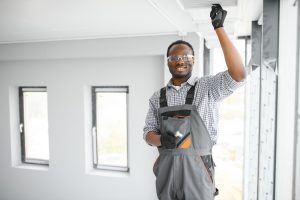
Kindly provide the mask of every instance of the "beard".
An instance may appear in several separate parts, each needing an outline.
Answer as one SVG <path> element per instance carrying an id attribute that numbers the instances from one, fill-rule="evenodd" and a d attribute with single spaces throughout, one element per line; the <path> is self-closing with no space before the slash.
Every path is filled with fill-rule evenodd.
<path id="1" fill-rule="evenodd" d="M 190 64 L 186 64 L 182 65 L 178 64 L 174 67 L 169 67 L 170 73 L 171 73 L 173 78 L 178 79 L 187 79 L 191 77 L 192 70 L 192 66 L 194 65 Z M 182 67 L 186 68 L 186 72 L 184 73 L 176 72 L 176 69 L 180 67 Z"/>
<path id="2" fill-rule="evenodd" d="M 191 77 L 191 71 L 187 72 L 189 73 L 183 74 L 174 74 L 176 73 L 172 74 L 172 76 L 173 78 L 178 79 L 183 79 L 187 78 L 187 79 Z"/>

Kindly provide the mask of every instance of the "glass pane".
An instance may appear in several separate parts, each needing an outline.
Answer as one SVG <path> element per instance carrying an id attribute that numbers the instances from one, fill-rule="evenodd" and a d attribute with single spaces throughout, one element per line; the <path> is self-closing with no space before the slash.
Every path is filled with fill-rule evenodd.
<path id="1" fill-rule="evenodd" d="M 243 200 L 243 181 L 244 141 L 244 92 L 245 86 L 237 89 L 232 95 L 228 97 L 221 103 L 219 111 L 220 116 L 219 127 L 219 133 L 218 142 L 214 149 L 214 158 L 216 162 L 216 187 L 220 189 L 220 194 L 214 199 L 219 200 Z"/>
<path id="2" fill-rule="evenodd" d="M 216 171 L 215 176 L 216 182 L 216 186 L 220 191 L 219 195 L 214 199 L 219 200 L 243 200 L 243 175 L 244 171 L 243 167 L 244 157 L 244 110 L 245 86 L 239 88 L 231 95 L 225 99 L 220 103 L 219 116 L 219 132 L 217 144 L 214 146 L 213 153 L 214 159 L 216 163 Z M 213 74 L 216 74 L 227 69 L 222 48 L 216 48 L 212 50 L 213 52 Z M 239 52 L 243 62 L 245 62 L 245 40 L 233 40 L 235 46 Z"/>
<path id="3" fill-rule="evenodd" d="M 127 110 L 126 93 L 116 92 L 99 92 L 96 94 L 97 116 L 97 142 L 98 164 L 103 165 L 127 167 Z"/>
<path id="4" fill-rule="evenodd" d="M 30 159 L 49 160 L 49 149 L 48 126 L 48 121 L 47 98 L 47 92 L 24 92 L 23 95 L 24 111 L 25 145 L 26 159 Z"/>

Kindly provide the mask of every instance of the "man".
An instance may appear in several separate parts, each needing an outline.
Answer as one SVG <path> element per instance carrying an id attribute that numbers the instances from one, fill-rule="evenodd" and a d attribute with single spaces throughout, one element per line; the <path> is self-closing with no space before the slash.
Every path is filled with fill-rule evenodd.
<path id="1" fill-rule="evenodd" d="M 214 183 L 214 163 L 212 159 L 212 147 L 216 142 L 218 131 L 217 125 L 218 119 L 218 103 L 226 97 L 233 93 L 234 90 L 243 84 L 246 76 L 245 70 L 238 52 L 229 39 L 223 28 L 223 23 L 227 13 L 219 4 L 213 4 L 210 15 L 212 23 L 221 45 L 228 70 L 219 73 L 213 76 L 205 76 L 200 78 L 192 76 L 192 69 L 194 62 L 194 51 L 192 45 L 180 39 L 169 46 L 167 51 L 168 65 L 172 77 L 167 86 L 156 92 L 152 96 L 149 101 L 149 110 L 146 119 L 146 124 L 144 128 L 144 138 L 148 144 L 158 147 L 159 152 L 159 156 L 154 165 L 153 170 L 156 177 L 156 189 L 158 198 L 162 200 L 180 199 L 181 200 L 212 200 L 217 193 Z"/>

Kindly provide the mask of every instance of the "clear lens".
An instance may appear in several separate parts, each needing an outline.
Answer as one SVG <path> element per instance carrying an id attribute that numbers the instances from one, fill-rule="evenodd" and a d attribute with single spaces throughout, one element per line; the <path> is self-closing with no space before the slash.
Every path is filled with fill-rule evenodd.
<path id="1" fill-rule="evenodd" d="M 25 147 L 26 159 L 49 160 L 49 149 L 48 126 L 48 121 L 47 98 L 47 92 L 24 92 L 23 95 L 24 112 L 25 136 Z"/>
<path id="2" fill-rule="evenodd" d="M 168 59 L 168 61 L 173 62 L 178 62 L 180 59 L 185 62 L 190 61 L 192 60 L 194 56 L 192 55 L 185 55 L 181 56 L 173 55 L 174 56 L 169 56 Z"/>
<path id="3" fill-rule="evenodd" d="M 127 158 L 127 93 L 115 92 L 98 92 L 96 97 L 97 99 L 97 133 L 98 133 L 97 137 L 98 150 L 97 148 L 98 159 L 99 165 L 103 165 L 124 167 L 128 167 Z"/>

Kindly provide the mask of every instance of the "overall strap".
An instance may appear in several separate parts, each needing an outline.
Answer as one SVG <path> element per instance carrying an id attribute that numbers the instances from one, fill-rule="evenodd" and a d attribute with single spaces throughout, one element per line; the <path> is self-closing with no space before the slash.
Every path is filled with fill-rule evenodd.
<path id="1" fill-rule="evenodd" d="M 197 84 L 197 81 L 189 90 L 187 93 L 185 104 L 192 104 L 193 102 L 194 96 L 195 88 Z"/>
<path id="2" fill-rule="evenodd" d="M 168 105 L 167 104 L 166 91 L 166 87 L 162 87 L 164 88 L 161 88 L 160 93 L 160 100 L 159 98 L 160 107 L 167 107 Z"/>

